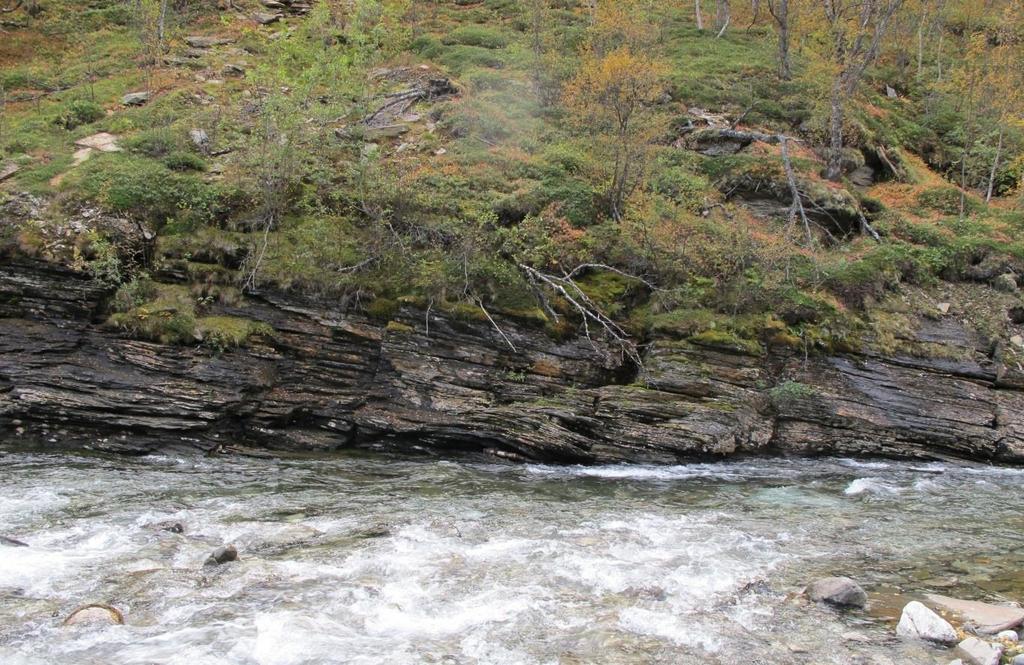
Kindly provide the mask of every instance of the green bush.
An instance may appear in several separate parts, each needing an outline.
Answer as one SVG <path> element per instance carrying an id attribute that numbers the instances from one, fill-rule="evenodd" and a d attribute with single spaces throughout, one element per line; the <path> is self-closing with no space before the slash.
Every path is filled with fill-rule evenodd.
<path id="1" fill-rule="evenodd" d="M 108 154 L 89 160 L 74 175 L 65 186 L 76 195 L 99 204 L 113 212 L 131 215 L 146 220 L 159 228 L 171 220 L 193 225 L 210 221 L 220 212 L 221 203 L 217 189 L 193 176 L 173 172 L 160 163 L 148 159 L 120 154 Z"/>
<path id="2" fill-rule="evenodd" d="M 508 40 L 503 34 L 485 26 L 470 25 L 458 28 L 445 36 L 441 42 L 447 45 L 462 45 L 480 47 L 490 49 L 499 49 L 507 46 Z"/>
<path id="3" fill-rule="evenodd" d="M 185 151 L 177 151 L 171 153 L 164 158 L 163 162 L 166 167 L 173 171 L 204 171 L 206 167 L 204 160 L 193 153 Z"/>
<path id="4" fill-rule="evenodd" d="M 95 102 L 87 100 L 73 100 L 66 105 L 58 114 L 54 121 L 54 123 L 68 130 L 72 130 L 82 125 L 92 123 L 106 116 L 103 108 Z"/>

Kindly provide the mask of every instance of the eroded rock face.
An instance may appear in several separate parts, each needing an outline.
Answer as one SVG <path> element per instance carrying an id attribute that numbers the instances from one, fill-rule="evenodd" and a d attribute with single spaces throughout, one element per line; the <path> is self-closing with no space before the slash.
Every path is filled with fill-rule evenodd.
<path id="1" fill-rule="evenodd" d="M 988 361 L 881 357 L 872 354 L 808 357 L 779 349 L 764 356 L 670 340 L 654 340 L 646 352 L 644 381 L 616 356 L 581 340 L 554 341 L 538 330 L 504 319 L 500 325 L 518 351 L 514 353 L 489 322 L 452 321 L 431 312 L 428 332 L 423 311 L 400 310 L 389 325 L 293 296 L 270 294 L 245 302 L 244 316 L 271 325 L 275 335 L 223 353 L 130 340 L 102 326 L 102 301 L 111 294 L 82 274 L 42 261 L 16 258 L 0 262 L 0 432 L 37 441 L 140 454 L 173 447 L 229 450 L 236 446 L 319 451 L 359 445 L 401 449 L 417 446 L 486 452 L 507 458 L 579 463 L 632 462 L 669 463 L 692 458 L 768 452 L 887 456 L 927 459 L 953 457 L 1021 463 L 1024 457 L 1024 376 Z M 976 343 L 950 320 L 919 332 L 926 340 L 951 339 L 967 348 Z M 797 382 L 802 388 L 794 394 L 775 394 L 778 385 Z"/>

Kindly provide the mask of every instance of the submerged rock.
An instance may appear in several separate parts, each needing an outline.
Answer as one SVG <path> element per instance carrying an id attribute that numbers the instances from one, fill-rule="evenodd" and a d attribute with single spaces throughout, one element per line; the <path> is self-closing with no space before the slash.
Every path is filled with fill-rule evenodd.
<path id="1" fill-rule="evenodd" d="M 944 644 L 956 644 L 958 636 L 953 626 L 923 604 L 917 601 L 912 601 L 905 606 L 896 630 L 897 635 Z"/>
<path id="2" fill-rule="evenodd" d="M 930 594 L 925 597 L 930 604 L 959 615 L 978 632 L 984 634 L 996 634 L 1002 631 L 1014 628 L 1024 623 L 1024 608 L 1010 607 L 979 602 L 963 600 L 935 594 Z"/>
<path id="3" fill-rule="evenodd" d="M 966 665 L 999 665 L 1003 652 L 1003 647 L 986 642 L 975 637 L 969 637 L 958 644 L 957 650 Z"/>
<path id="4" fill-rule="evenodd" d="M 113 625 L 124 625 L 124 618 L 122 612 L 116 608 L 105 604 L 88 604 L 75 609 L 63 622 L 63 626 L 71 626 L 90 625 L 94 626 Z"/>
<path id="5" fill-rule="evenodd" d="M 0 545 L 4 546 L 15 547 L 28 547 L 28 544 L 18 540 L 4 536 L 0 536 Z"/>
<path id="6" fill-rule="evenodd" d="M 805 593 L 810 599 L 816 602 L 821 602 L 838 607 L 852 607 L 861 608 L 867 604 L 867 594 L 855 581 L 847 577 L 831 577 L 817 580 L 807 587 Z"/>
<path id="7" fill-rule="evenodd" d="M 238 560 L 238 552 L 234 545 L 221 546 L 214 550 L 204 563 L 205 566 L 214 566 Z"/>

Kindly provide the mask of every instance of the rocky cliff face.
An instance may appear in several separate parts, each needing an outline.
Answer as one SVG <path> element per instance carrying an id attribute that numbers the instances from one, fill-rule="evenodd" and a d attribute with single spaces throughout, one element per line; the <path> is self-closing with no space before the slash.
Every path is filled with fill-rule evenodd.
<path id="1" fill-rule="evenodd" d="M 655 340 L 646 352 L 644 377 L 585 340 L 556 342 L 541 332 L 505 320 L 499 323 L 519 351 L 514 353 L 489 323 L 461 321 L 404 308 L 387 325 L 332 309 L 331 304 L 271 294 L 244 303 L 245 316 L 270 324 L 276 333 L 226 353 L 130 340 L 98 323 L 104 291 L 80 273 L 42 261 L 6 257 L 0 267 L 0 428 L 1 436 L 135 453 L 182 446 L 209 449 L 239 445 L 277 449 L 321 451 L 353 446 L 446 448 L 488 452 L 502 457 L 563 462 L 663 462 L 746 453 L 878 455 L 926 459 L 950 457 L 1024 463 L 1024 380 L 974 349 L 978 344 L 954 321 L 925 321 L 916 334 L 922 339 L 964 346 L 966 361 L 861 355 L 810 358 L 780 350 L 763 356 L 683 342 Z"/>

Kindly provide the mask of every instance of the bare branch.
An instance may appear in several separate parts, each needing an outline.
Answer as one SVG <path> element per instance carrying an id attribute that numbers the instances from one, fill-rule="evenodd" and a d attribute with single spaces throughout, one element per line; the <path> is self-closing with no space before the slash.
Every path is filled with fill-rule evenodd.
<path id="1" fill-rule="evenodd" d="M 498 325 L 484 306 L 482 301 L 479 297 L 473 296 L 474 299 L 477 305 L 484 314 L 488 320 L 503 339 L 513 352 L 518 353 L 517 349 L 510 339 Z"/>

